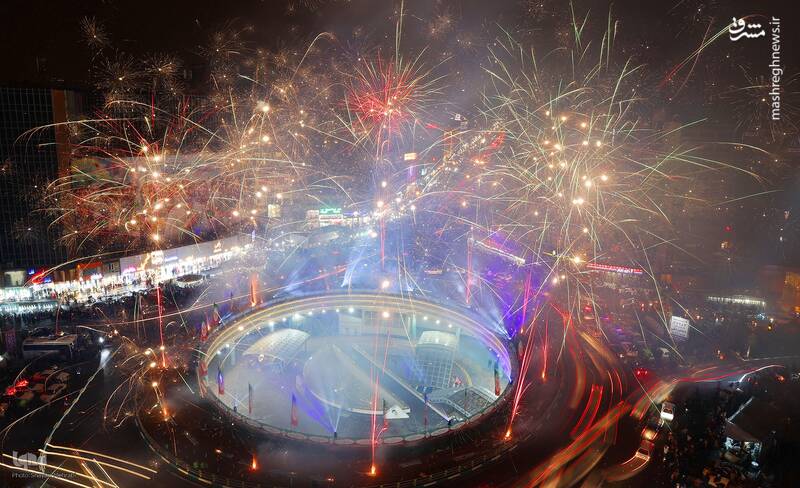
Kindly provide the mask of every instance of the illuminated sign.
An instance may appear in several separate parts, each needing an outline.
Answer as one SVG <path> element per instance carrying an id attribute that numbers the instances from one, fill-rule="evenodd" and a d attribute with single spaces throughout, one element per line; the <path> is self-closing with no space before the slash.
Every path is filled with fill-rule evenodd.
<path id="1" fill-rule="evenodd" d="M 404 156 L 404 161 L 413 161 L 417 159 L 417 154 L 416 152 L 413 152 L 409 153 L 405 153 Z"/>
<path id="2" fill-rule="evenodd" d="M 766 307 L 766 302 L 761 298 L 742 295 L 734 295 L 732 296 L 708 296 L 707 301 L 726 304 L 730 304 L 761 307 L 762 308 Z"/>
<path id="3" fill-rule="evenodd" d="M 164 253 L 162 250 L 158 250 L 150 253 L 150 262 L 153 266 L 157 266 L 163 263 L 164 261 Z"/>
<path id="4" fill-rule="evenodd" d="M 318 218 L 319 226 L 322 227 L 330 225 L 335 225 L 343 223 L 343 217 L 341 208 L 333 207 L 329 207 L 325 208 L 320 208 Z"/>
<path id="5" fill-rule="evenodd" d="M 44 283 L 47 277 L 47 270 L 43 268 L 38 270 L 32 269 L 28 270 L 28 274 L 30 275 L 29 282 L 32 284 L 40 284 Z M 52 281 L 52 278 L 49 279 Z M 30 272 L 33 271 L 33 273 Z"/>
<path id="6" fill-rule="evenodd" d="M 587 268 L 595 270 L 613 272 L 622 274 L 639 275 L 643 275 L 643 270 L 640 268 L 634 268 L 622 266 L 610 265 L 595 263 L 588 263 L 586 266 Z"/>
<path id="7" fill-rule="evenodd" d="M 690 323 L 687 319 L 680 317 L 672 316 L 670 320 L 670 333 L 674 338 L 684 340 L 688 338 L 689 332 Z"/>

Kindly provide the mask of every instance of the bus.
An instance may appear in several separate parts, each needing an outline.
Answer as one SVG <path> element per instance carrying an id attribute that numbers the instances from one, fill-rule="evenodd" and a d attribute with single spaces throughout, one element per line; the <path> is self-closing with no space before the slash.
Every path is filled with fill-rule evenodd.
<path id="1" fill-rule="evenodd" d="M 77 350 L 78 334 L 67 334 L 60 336 L 34 337 L 29 337 L 23 341 L 22 347 L 23 359 L 30 360 L 47 355 L 67 360 L 72 360 Z"/>

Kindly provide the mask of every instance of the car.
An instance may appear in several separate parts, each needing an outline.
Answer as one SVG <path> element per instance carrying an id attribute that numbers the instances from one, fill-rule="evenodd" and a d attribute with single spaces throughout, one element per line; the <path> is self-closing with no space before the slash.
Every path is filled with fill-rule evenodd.
<path id="1" fill-rule="evenodd" d="M 629 342 L 622 342 L 621 344 L 625 357 L 632 358 L 638 358 L 639 354 L 638 350 L 636 348 L 633 343 Z"/>
<path id="2" fill-rule="evenodd" d="M 675 407 L 674 403 L 667 402 L 663 402 L 660 415 L 660 418 L 666 421 L 671 421 L 674 419 Z"/>
<path id="3" fill-rule="evenodd" d="M 643 429 L 641 435 L 642 439 L 650 441 L 654 441 L 658 435 L 659 432 L 665 421 L 659 417 L 652 416 Z"/>
<path id="4" fill-rule="evenodd" d="M 40 398 L 43 402 L 48 403 L 57 398 L 67 387 L 64 383 L 56 383 L 47 387 L 48 393 L 40 396 Z"/>
<path id="5" fill-rule="evenodd" d="M 634 455 L 637 458 L 642 460 L 646 462 L 649 461 L 653 447 L 653 443 L 645 439 L 641 443 Z"/>
<path id="6" fill-rule="evenodd" d="M 41 372 L 36 372 L 38 373 L 34 373 L 31 379 L 33 382 L 37 382 L 42 383 L 46 381 L 48 375 L 44 374 Z"/>
<path id="7" fill-rule="evenodd" d="M 30 337 L 48 337 L 53 335 L 53 329 L 52 329 L 48 327 L 37 327 L 30 333 Z"/>

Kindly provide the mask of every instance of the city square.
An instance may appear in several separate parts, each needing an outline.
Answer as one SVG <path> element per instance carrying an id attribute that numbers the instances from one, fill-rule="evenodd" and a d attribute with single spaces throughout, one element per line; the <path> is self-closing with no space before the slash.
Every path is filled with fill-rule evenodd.
<path id="1" fill-rule="evenodd" d="M 796 8 L 786 3 L 513 0 L 270 0 L 234 3 L 94 0 L 82 4 L 13 1 L 2 7 L 12 21 L 2 33 L 5 67 L 0 81 L 0 486 L 105 488 L 210 486 L 231 488 L 594 487 L 788 487 L 800 485 L 800 429 L 800 235 L 798 94 Z"/>

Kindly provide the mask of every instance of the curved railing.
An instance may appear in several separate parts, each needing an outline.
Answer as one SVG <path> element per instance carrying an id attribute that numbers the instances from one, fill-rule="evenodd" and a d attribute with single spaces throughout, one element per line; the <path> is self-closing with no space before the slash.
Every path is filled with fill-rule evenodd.
<path id="1" fill-rule="evenodd" d="M 195 481 L 214 486 L 226 488 L 266 488 L 273 485 L 265 485 L 261 483 L 242 480 L 238 480 L 220 476 L 209 470 L 198 469 L 173 455 L 165 450 L 156 440 L 151 437 L 142 423 L 137 412 L 135 419 L 139 431 L 142 438 L 152 451 L 166 463 L 184 475 Z"/>
<path id="2" fill-rule="evenodd" d="M 492 332 L 481 325 L 480 321 L 484 319 L 471 310 L 421 297 L 411 297 L 380 293 L 359 290 L 349 293 L 316 293 L 290 297 L 269 301 L 256 308 L 226 317 L 224 321 L 230 325 L 214 330 L 201 349 L 203 354 L 214 353 L 228 343 L 235 342 L 235 338 L 245 336 L 251 327 L 263 326 L 264 321 L 281 317 L 301 309 L 296 307 L 302 300 L 315 300 L 304 304 L 302 310 L 313 308 L 329 308 L 355 306 L 361 309 L 378 310 L 391 306 L 406 313 L 417 313 L 410 304 L 417 303 L 434 307 L 440 316 L 457 314 L 460 320 L 453 320 L 468 329 L 477 337 L 494 347 L 506 364 L 511 378 L 515 377 L 517 370 L 516 358 L 510 353 L 505 343 Z M 209 392 L 206 396 L 212 405 L 239 422 L 256 431 L 297 440 L 326 444 L 358 446 L 369 446 L 373 441 L 369 438 L 355 438 L 311 435 L 269 425 L 232 410 L 215 393 Z M 481 421 L 506 403 L 513 391 L 515 383 L 511 380 L 497 400 L 462 421 L 455 421 L 450 425 L 427 432 L 418 432 L 402 436 L 394 436 L 379 439 L 381 444 L 408 444 L 431 438 L 445 435 Z M 197 383 L 205 382 L 198 371 Z M 354 303 L 355 298 L 363 301 Z M 253 320 L 258 314 L 258 321 Z"/>
<path id="3" fill-rule="evenodd" d="M 167 464 L 189 478 L 200 483 L 223 488 L 280 488 L 294 485 L 294 476 L 289 473 L 274 473 L 278 477 L 284 477 L 289 480 L 287 484 L 264 483 L 230 478 L 219 475 L 209 470 L 198 469 L 168 452 L 153 438 L 148 433 L 137 413 L 135 420 L 141 436 L 153 452 Z M 469 462 L 427 475 L 404 480 L 363 486 L 361 488 L 408 488 L 422 486 L 432 486 L 441 481 L 450 480 L 462 474 L 472 473 L 497 461 L 504 455 L 514 450 L 519 445 L 516 443 L 505 442 L 492 452 L 481 455 L 470 460 Z"/>

